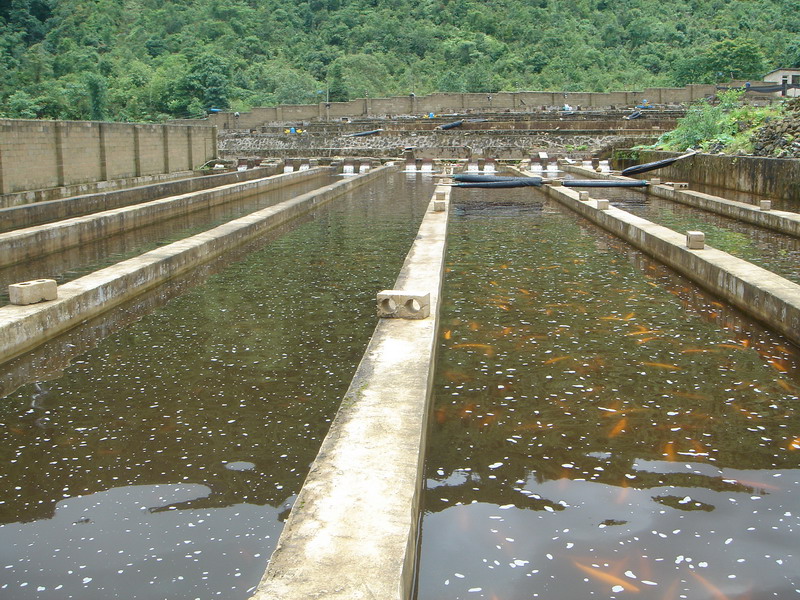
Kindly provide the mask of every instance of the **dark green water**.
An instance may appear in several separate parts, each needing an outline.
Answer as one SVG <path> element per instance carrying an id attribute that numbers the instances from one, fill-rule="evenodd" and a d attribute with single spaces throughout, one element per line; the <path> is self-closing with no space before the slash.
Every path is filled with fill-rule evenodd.
<path id="1" fill-rule="evenodd" d="M 301 485 L 374 328 L 376 291 L 392 287 L 434 188 L 431 184 L 398 176 L 380 180 L 320 209 L 314 221 L 305 223 L 132 324 L 72 360 L 59 376 L 26 384 L 0 402 L 0 596 L 4 599 L 134 599 L 247 598 L 263 573 L 289 507 Z"/>
<path id="2" fill-rule="evenodd" d="M 797 349 L 708 296 L 688 282 L 527 190 L 491 194 L 478 190 L 457 190 L 450 232 L 433 421 L 429 440 L 418 590 L 419 600 L 486 598 L 501 600 L 619 598 L 706 600 L 798 597 L 800 564 L 797 539 L 800 528 L 800 362 Z"/>
<path id="3" fill-rule="evenodd" d="M 621 188 L 589 191 L 592 198 L 608 198 L 612 205 L 681 233 L 691 230 L 699 230 L 705 233 L 706 244 L 764 268 L 796 283 L 800 283 L 800 239 L 712 213 L 656 197 L 652 195 Z"/>
<path id="4" fill-rule="evenodd" d="M 116 235 L 96 240 L 62 252 L 0 269 L 0 303 L 8 302 L 7 286 L 12 283 L 42 278 L 55 279 L 59 285 L 74 280 L 87 274 L 173 242 L 189 237 L 240 217 L 276 204 L 337 181 L 335 176 L 324 174 L 280 189 L 195 211 Z"/>

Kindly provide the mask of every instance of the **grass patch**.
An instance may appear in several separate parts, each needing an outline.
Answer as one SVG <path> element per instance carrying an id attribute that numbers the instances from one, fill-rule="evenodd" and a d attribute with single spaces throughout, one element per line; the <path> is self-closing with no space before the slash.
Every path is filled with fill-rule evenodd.
<path id="1" fill-rule="evenodd" d="M 692 105 L 684 118 L 680 119 L 675 129 L 662 135 L 650 149 L 655 149 L 681 152 L 692 149 L 700 150 L 704 152 L 723 152 L 733 154 L 748 154 L 753 152 L 753 137 L 756 130 L 771 120 L 780 118 L 785 110 L 783 104 L 776 104 L 764 107 L 757 107 L 741 103 L 744 90 L 729 90 L 718 94 L 718 104 L 712 104 L 706 100 L 702 100 Z"/>

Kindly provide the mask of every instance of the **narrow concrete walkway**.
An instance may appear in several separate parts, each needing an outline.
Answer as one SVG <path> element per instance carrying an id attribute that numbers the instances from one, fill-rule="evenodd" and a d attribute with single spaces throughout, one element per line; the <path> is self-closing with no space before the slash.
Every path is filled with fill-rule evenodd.
<path id="1" fill-rule="evenodd" d="M 800 286 L 767 270 L 708 246 L 701 249 L 687 249 L 686 236 L 612 206 L 604 210 L 597 209 L 597 200 L 580 200 L 579 192 L 562 186 L 547 185 L 543 188 L 548 195 L 591 221 L 669 266 L 789 339 L 800 346 Z"/>
<path id="2" fill-rule="evenodd" d="M 663 183 L 649 186 L 645 189 L 632 188 L 643 193 L 647 193 L 696 208 L 793 236 L 800 237 L 800 214 L 786 211 L 770 210 L 763 210 L 756 205 L 730 200 L 709 194 L 685 189 L 679 189 L 669 184 Z M 598 173 L 584 167 L 563 164 L 559 167 L 567 172 L 586 178 L 618 180 L 631 180 L 631 178 L 605 173 Z M 658 173 L 654 172 L 652 176 L 657 179 Z"/>
<path id="3" fill-rule="evenodd" d="M 396 283 L 395 290 L 430 292 L 430 317 L 416 320 L 381 318 L 350 387 L 291 512 L 254 600 L 408 600 L 413 588 L 424 457 L 438 325 L 439 298 L 442 284 L 448 210 L 435 213 L 433 199 Z M 436 189 L 449 200 L 449 189 L 441 186 Z"/>
<path id="4" fill-rule="evenodd" d="M 0 208 L 0 232 L 10 231 L 55 221 L 147 202 L 161 198 L 203 190 L 230 184 L 268 177 L 281 170 L 282 162 L 242 171 L 191 177 L 186 174 L 178 180 L 97 192 L 56 199 L 35 202 L 7 208 Z"/>
<path id="5" fill-rule="evenodd" d="M 7 305 L 0 308 L 0 363 L 34 347 L 89 318 L 93 317 L 169 279 L 209 261 L 223 253 L 254 238 L 263 232 L 303 214 L 369 181 L 395 171 L 399 167 L 387 166 L 372 170 L 367 174 L 346 179 L 227 223 L 205 232 L 151 251 L 60 286 L 56 300 L 23 306 Z"/>
<path id="6" fill-rule="evenodd" d="M 327 171 L 327 166 L 302 172 L 274 175 L 250 181 L 233 183 L 211 189 L 188 193 L 89 215 L 0 234 L 0 268 L 70 248 L 197 210 L 283 187 L 320 174 Z"/>

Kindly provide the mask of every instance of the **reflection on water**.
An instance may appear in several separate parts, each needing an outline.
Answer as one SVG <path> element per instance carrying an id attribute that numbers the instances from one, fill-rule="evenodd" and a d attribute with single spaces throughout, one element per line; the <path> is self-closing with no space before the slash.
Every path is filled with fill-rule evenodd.
<path id="1" fill-rule="evenodd" d="M 99 239 L 61 252 L 0 269 L 0 303 L 8 303 L 7 285 L 13 283 L 41 278 L 55 279 L 59 285 L 71 281 L 94 271 L 184 238 L 194 235 L 253 212 L 279 203 L 334 182 L 334 177 L 324 174 L 289 186 L 203 209 L 128 231 L 122 234 Z"/>
<path id="2" fill-rule="evenodd" d="M 221 591 L 214 592 L 219 574 L 209 570 L 209 563 L 220 561 L 227 563 L 225 576 L 235 581 L 268 558 L 268 553 L 254 550 L 280 535 L 279 509 L 245 503 L 195 510 L 176 510 L 181 504 L 211 494 L 210 488 L 195 484 L 122 486 L 86 496 L 71 497 L 59 502 L 52 519 L 2 525 L 3 544 L 0 548 L 0 564 L 13 569 L 17 578 L 11 583 L 6 575 L 1 586 L 4 598 L 127 598 L 232 597 Z"/>
<path id="3" fill-rule="evenodd" d="M 760 266 L 796 283 L 800 283 L 800 239 L 712 213 L 639 192 L 622 188 L 609 188 L 592 191 L 590 196 L 608 198 L 614 206 L 681 233 L 691 230 L 704 231 L 708 245 Z"/>
<path id="4" fill-rule="evenodd" d="M 427 477 L 418 591 L 419 600 L 469 598 L 516 600 L 563 598 L 726 599 L 797 597 L 800 562 L 796 542 L 800 516 L 800 422 L 796 413 L 800 391 L 800 360 L 796 349 L 647 258 L 600 233 L 529 190 L 490 194 L 481 190 L 458 190 L 451 228 L 433 420 L 427 456 Z M 497 199 L 503 205 L 493 209 L 488 201 Z"/>
<path id="5" fill-rule="evenodd" d="M 373 330 L 375 293 L 392 285 L 430 198 L 432 186 L 399 176 L 371 184 L 322 208 L 314 221 L 305 224 L 100 343 L 96 348 L 75 358 L 60 377 L 24 385 L 0 403 L 0 537 L 3 541 L 0 596 L 11 600 L 34 598 L 245 598 L 260 579 L 285 515 L 307 472 Z"/>

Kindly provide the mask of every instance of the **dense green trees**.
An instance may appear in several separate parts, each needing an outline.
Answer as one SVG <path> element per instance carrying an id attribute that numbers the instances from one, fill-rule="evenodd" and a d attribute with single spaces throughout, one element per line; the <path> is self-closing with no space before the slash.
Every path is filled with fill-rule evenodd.
<path id="1" fill-rule="evenodd" d="M 323 101 L 441 91 L 495 92 L 526 89 L 602 91 L 759 77 L 776 66 L 800 66 L 800 0 L 487 0 L 123 0 L 0 0 L 0 116 L 32 118 L 147 120 L 203 115 L 208 108 L 246 109 L 252 106 Z"/>

